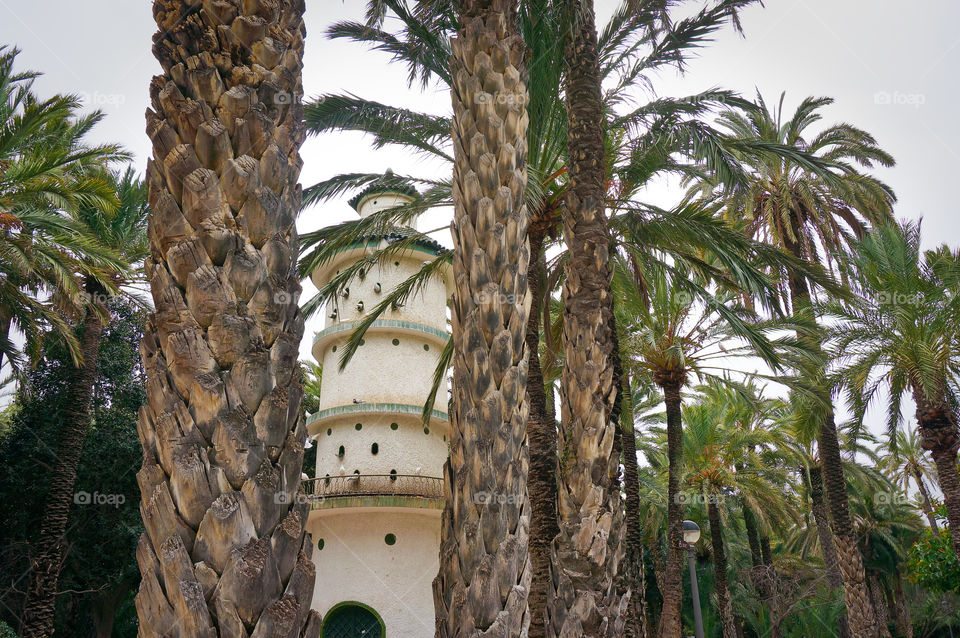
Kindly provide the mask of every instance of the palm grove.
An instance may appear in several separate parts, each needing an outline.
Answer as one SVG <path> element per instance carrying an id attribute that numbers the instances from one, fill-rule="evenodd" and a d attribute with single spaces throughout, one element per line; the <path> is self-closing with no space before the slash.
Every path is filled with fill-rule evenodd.
<path id="1" fill-rule="evenodd" d="M 866 130 L 822 121 L 829 98 L 804 98 L 795 109 L 715 88 L 681 98 L 658 97 L 656 73 L 680 70 L 754 0 L 625 2 L 600 26 L 591 0 L 370 1 L 363 21 L 333 24 L 325 33 L 388 54 L 412 87 L 449 90 L 453 111 L 437 116 L 338 93 L 303 102 L 304 0 L 155 1 L 154 53 L 164 72 L 151 82 L 147 129 L 154 150 L 143 183 L 122 169 L 124 151 L 83 141 L 102 116 L 84 114 L 71 96 L 37 97 L 30 73 L 15 69 L 16 50 L 0 50 L 1 354 L 18 384 L 0 431 L 0 455 L 38 472 L 38 498 L 23 501 L 23 471 L 0 476 L 14 525 L 3 532 L 3 619 L 23 636 L 128 634 L 135 609 L 141 636 L 320 636 L 322 618 L 309 608 L 315 580 L 304 500 L 277 496 L 300 493 L 306 431 L 301 399 L 317 391 L 296 360 L 306 317 L 344 289 L 362 268 L 390 259 L 417 235 L 377 250 L 298 308 L 299 280 L 341 248 L 438 206 L 452 209 L 452 247 L 387 295 L 352 335 L 348 358 L 373 320 L 452 264 L 451 338 L 437 371 L 437 392 L 451 369 L 451 438 L 435 599 L 437 636 L 683 636 L 693 631 L 681 522 L 693 518 L 706 532 L 695 552 L 709 636 L 938 636 L 960 625 L 960 490 L 957 392 L 960 253 L 946 246 L 921 250 L 919 222 L 897 221 L 894 194 L 871 170 L 895 163 Z M 115 587 L 90 585 L 89 530 L 75 497 L 101 454 L 122 439 L 101 435 L 119 427 L 140 437 L 139 512 L 117 524 Z M 342 174 L 301 190 L 299 149 L 307 136 L 346 130 L 367 133 L 375 148 L 394 144 L 441 166 L 440 175 Z M 297 237 L 298 211 L 374 183 L 420 191 L 416 202 Z M 666 177 L 676 184 L 677 200 L 667 209 L 644 200 L 647 186 Z M 887 431 L 878 437 L 863 425 L 871 405 L 885 410 Z M 30 408 L 45 400 L 58 407 L 49 425 Z M 149 284 L 153 309 L 140 312 L 136 284 Z M 140 360 L 116 355 L 141 333 Z M 901 403 L 906 392 L 916 407 L 914 428 Z M 134 386 L 114 382 L 123 361 Z M 510 497 L 480 505 L 480 491 Z"/>

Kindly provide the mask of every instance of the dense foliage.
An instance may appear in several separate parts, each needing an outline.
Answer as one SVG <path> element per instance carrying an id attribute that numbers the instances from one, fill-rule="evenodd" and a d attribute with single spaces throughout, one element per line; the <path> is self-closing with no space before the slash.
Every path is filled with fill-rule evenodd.
<path id="1" fill-rule="evenodd" d="M 133 553 L 142 530 L 137 503 L 136 474 L 142 454 L 136 431 L 137 412 L 145 399 L 145 384 L 138 351 L 144 317 L 142 310 L 120 301 L 110 304 L 115 320 L 106 328 L 100 350 L 90 429 L 84 442 L 67 537 L 69 548 L 61 575 L 60 594 L 57 599 L 57 633 L 73 636 L 108 636 L 117 613 L 115 635 L 136 636 L 132 599 L 140 579 Z M 15 628 L 18 624 L 13 612 L 21 607 L 30 545 L 35 541 L 44 504 L 50 468 L 57 462 L 54 446 L 66 407 L 65 382 L 73 367 L 65 347 L 51 338 L 43 357 L 29 373 L 3 414 L 3 431 L 0 440 L 0 517 L 5 523 L 0 533 L 0 595 L 3 601 L 3 619 Z"/>

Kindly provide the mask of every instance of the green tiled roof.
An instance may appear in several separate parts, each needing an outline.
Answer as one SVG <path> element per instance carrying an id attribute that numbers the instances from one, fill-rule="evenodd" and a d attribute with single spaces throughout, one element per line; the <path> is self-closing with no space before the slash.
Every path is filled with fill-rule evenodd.
<path id="1" fill-rule="evenodd" d="M 350 206 L 359 212 L 358 208 L 361 201 L 369 195 L 394 193 L 407 196 L 413 198 L 419 197 L 419 193 L 414 187 L 395 176 L 392 170 L 388 169 L 382 177 L 372 182 L 364 189 L 355 195 L 348 202 Z"/>

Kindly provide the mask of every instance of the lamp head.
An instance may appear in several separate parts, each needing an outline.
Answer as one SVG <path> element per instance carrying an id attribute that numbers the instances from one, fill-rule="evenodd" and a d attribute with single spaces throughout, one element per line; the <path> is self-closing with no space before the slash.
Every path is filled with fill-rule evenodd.
<path id="1" fill-rule="evenodd" d="M 684 520 L 682 524 L 683 537 L 683 541 L 691 545 L 696 544 L 700 537 L 701 533 L 699 526 L 694 522 L 690 520 Z"/>

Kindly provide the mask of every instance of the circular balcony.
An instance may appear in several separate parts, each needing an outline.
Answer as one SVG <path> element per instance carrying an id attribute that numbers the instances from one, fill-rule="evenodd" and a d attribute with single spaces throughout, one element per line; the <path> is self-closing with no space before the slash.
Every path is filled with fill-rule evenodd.
<path id="1" fill-rule="evenodd" d="M 444 479 L 440 477 L 390 474 L 381 475 L 355 474 L 343 476 L 317 478 L 304 481 L 304 489 L 313 509 L 325 509 L 349 507 L 410 507 L 430 509 L 443 509 L 444 501 Z"/>
<path id="2" fill-rule="evenodd" d="M 415 322 L 400 320 L 381 319 L 374 321 L 368 329 L 368 334 L 374 334 L 380 332 L 387 332 L 400 335 L 406 334 L 428 339 L 442 350 L 449 338 L 450 334 L 433 326 Z M 346 338 L 362 323 L 362 319 L 342 322 L 332 325 L 317 333 L 314 338 L 312 353 L 316 361 L 322 361 L 325 352 L 332 342 Z"/>
<path id="3" fill-rule="evenodd" d="M 309 433 L 314 434 L 320 431 L 322 425 L 331 419 L 344 416 L 360 416 L 390 414 L 400 414 L 422 416 L 423 406 L 419 405 L 392 403 L 358 403 L 336 406 L 321 410 L 308 417 L 306 421 Z M 444 424 L 449 424 L 449 415 L 445 412 L 434 409 L 431 413 L 431 421 L 436 420 Z"/>

